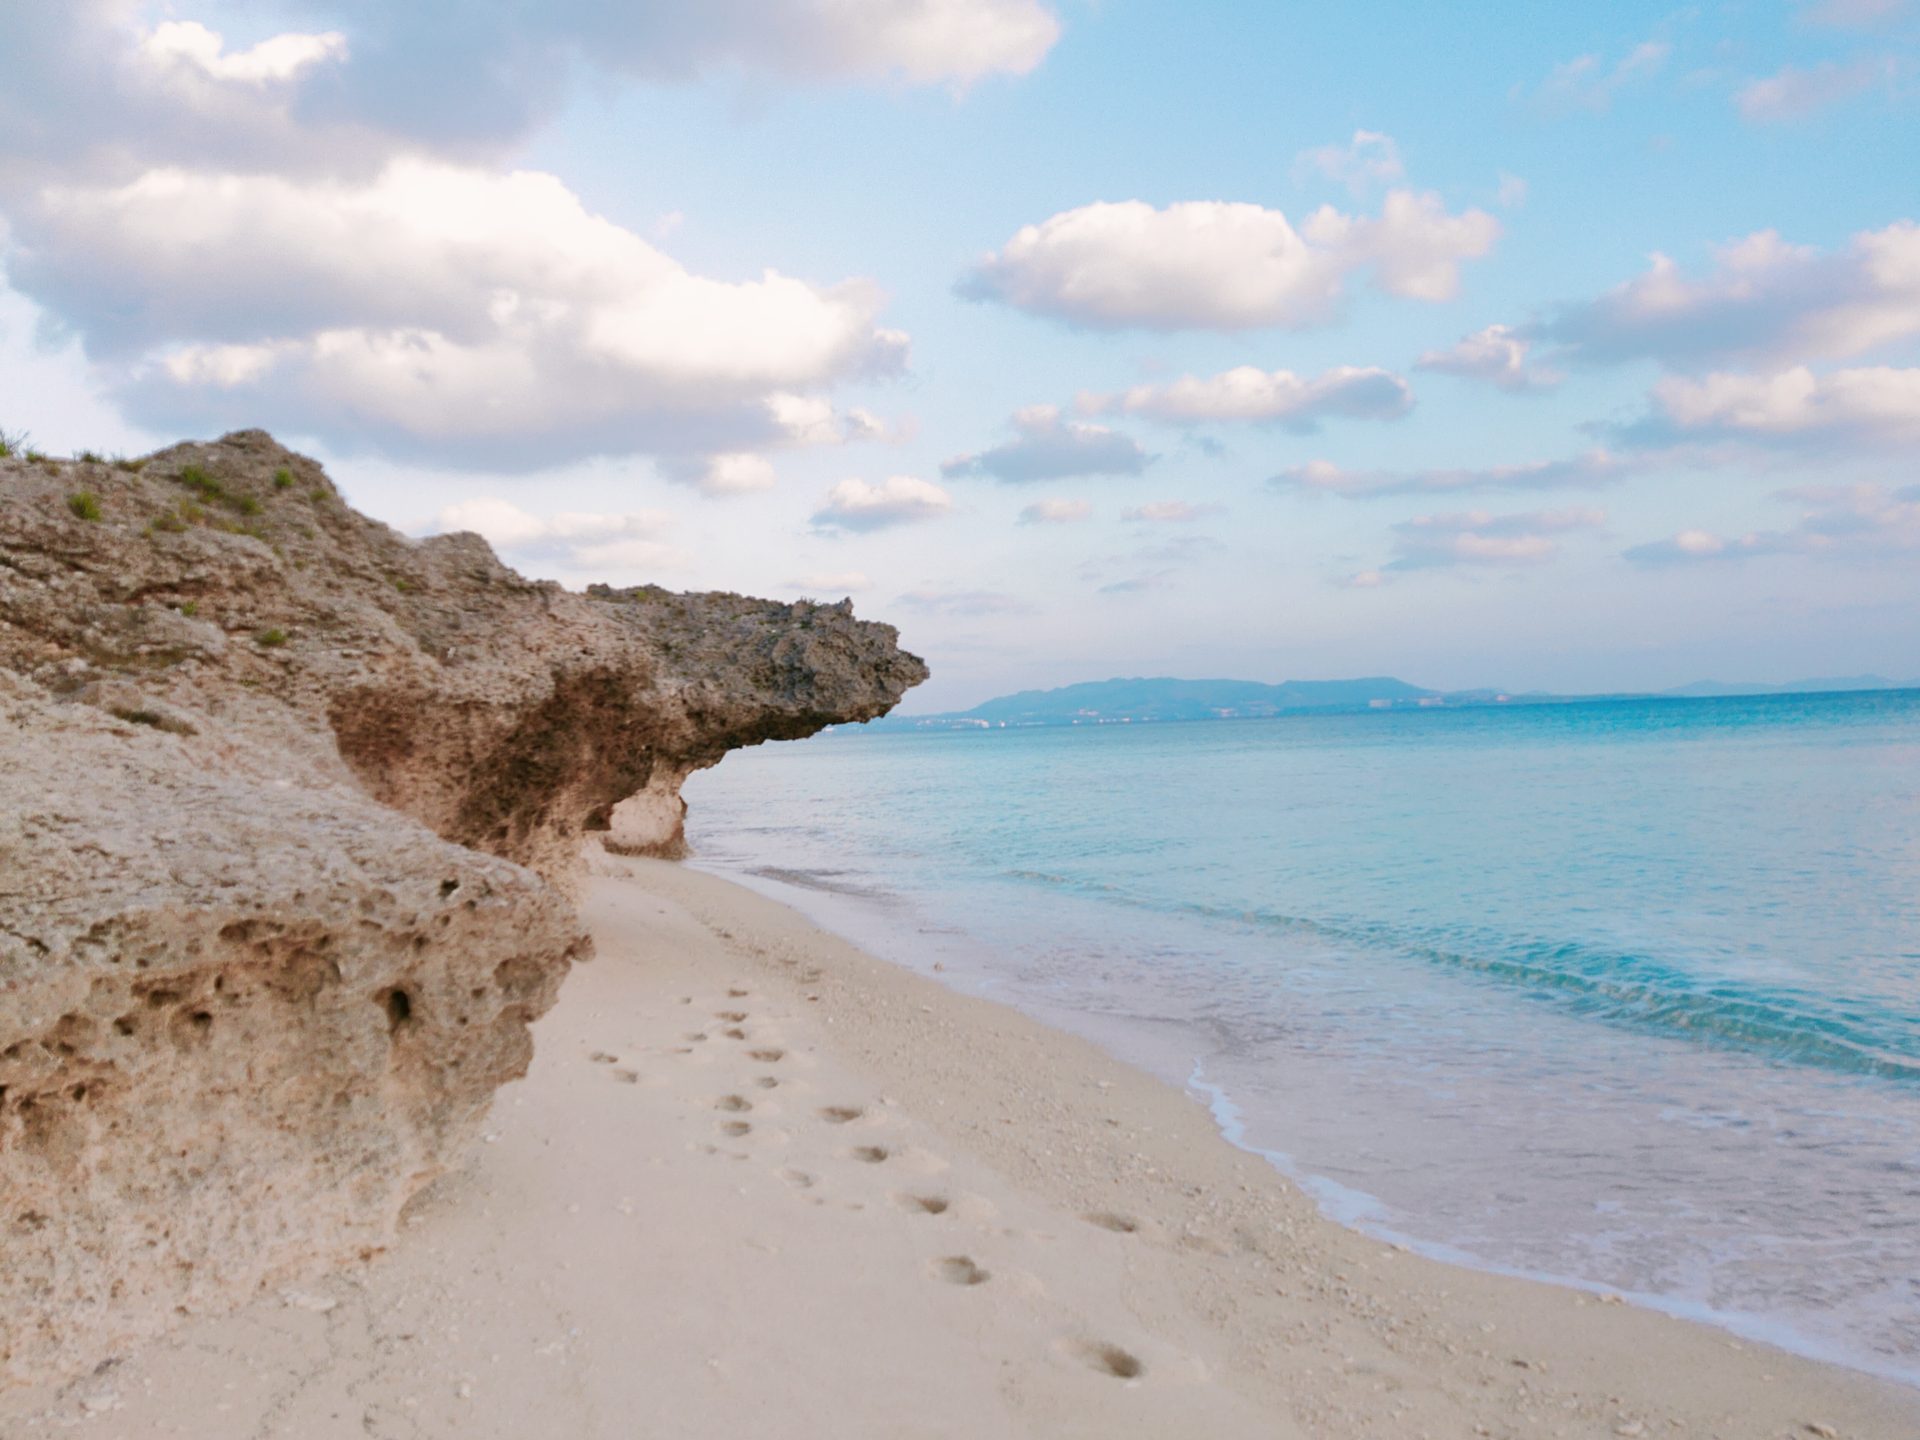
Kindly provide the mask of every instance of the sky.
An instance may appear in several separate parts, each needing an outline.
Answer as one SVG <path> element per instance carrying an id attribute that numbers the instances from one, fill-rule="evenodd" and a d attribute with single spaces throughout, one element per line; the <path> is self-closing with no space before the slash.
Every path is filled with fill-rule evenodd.
<path id="1" fill-rule="evenodd" d="M 1277 680 L 1391 673 L 1425 686 L 1597 691 L 1920 668 L 1920 0 L 1762 0 L 1706 6 L 1075 0 L 247 0 L 9 0 L 0 19 L 0 427 L 52 453 L 126 452 L 257 425 L 321 460 L 357 507 L 411 534 L 477 529 L 518 569 L 549 579 L 839 599 L 894 625 L 934 670 L 906 711 L 956 709 L 1011 690 L 1140 673 Z"/>

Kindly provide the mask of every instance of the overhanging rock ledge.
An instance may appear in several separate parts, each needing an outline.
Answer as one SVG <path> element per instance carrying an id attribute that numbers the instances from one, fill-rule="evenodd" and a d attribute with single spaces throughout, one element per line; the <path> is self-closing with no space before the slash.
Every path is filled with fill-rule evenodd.
<path id="1" fill-rule="evenodd" d="M 0 1385 L 75 1373 L 181 1314 L 215 1310 L 388 1244 L 401 1208 L 469 1139 L 497 1086 L 524 1073 L 535 1021 L 587 944 L 566 893 L 581 839 L 599 829 L 617 846 L 672 854 L 681 844 L 680 780 L 732 748 L 882 715 L 927 672 L 888 626 L 855 620 L 850 607 L 598 587 L 584 596 L 517 576 L 473 534 L 411 540 L 350 510 L 317 465 L 253 430 L 125 463 L 0 460 Z"/>

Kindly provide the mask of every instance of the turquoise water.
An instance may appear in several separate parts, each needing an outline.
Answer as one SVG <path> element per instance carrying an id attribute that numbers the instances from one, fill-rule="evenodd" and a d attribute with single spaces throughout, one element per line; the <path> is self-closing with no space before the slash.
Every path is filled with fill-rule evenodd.
<path id="1" fill-rule="evenodd" d="M 1272 1155 L 1343 1220 L 1482 1264 L 1618 1290 L 1803 1350 L 1920 1381 L 1920 692 L 1305 716 L 1241 722 L 946 733 L 848 732 L 738 754 L 689 785 L 690 837 L 703 864 L 776 892 L 871 947 L 1079 1030 L 1205 1097 L 1236 1140 Z"/>

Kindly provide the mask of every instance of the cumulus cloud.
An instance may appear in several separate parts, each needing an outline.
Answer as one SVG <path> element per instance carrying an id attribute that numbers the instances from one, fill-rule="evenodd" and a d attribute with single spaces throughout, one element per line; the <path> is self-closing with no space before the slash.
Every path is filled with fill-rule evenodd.
<path id="1" fill-rule="evenodd" d="M 164 22 L 143 38 L 140 48 L 158 68 L 185 66 L 215 80 L 262 86 L 290 81 L 315 64 L 343 60 L 349 52 L 345 35 L 337 31 L 316 34 L 290 33 L 273 37 L 243 51 L 229 52 L 221 35 L 198 22 Z"/>
<path id="2" fill-rule="evenodd" d="M 1417 369 L 1481 380 L 1514 393 L 1554 388 L 1564 378 L 1559 372 L 1527 361 L 1532 342 L 1508 326 L 1495 324 L 1468 335 L 1448 349 L 1424 352 L 1415 363 Z"/>
<path id="3" fill-rule="evenodd" d="M 438 68 L 449 81 L 468 78 L 486 60 L 561 66 L 583 65 L 642 79 L 678 79 L 721 67 L 738 67 L 793 79 L 963 85 L 997 74 L 1024 75 L 1039 65 L 1061 34 L 1057 16 L 1038 0 L 704 0 L 693 6 L 678 0 L 633 0 L 613 6 L 510 0 L 477 8 L 460 0 L 418 0 L 399 8 L 381 0 L 332 0 L 326 10 L 353 17 L 384 64 L 370 67 L 371 78 L 386 74 L 403 59 L 422 60 L 432 36 L 462 35 L 463 43 Z"/>
<path id="4" fill-rule="evenodd" d="M 838 482 L 828 493 L 825 503 L 812 516 L 812 524 L 820 530 L 866 532 L 937 518 L 952 510 L 951 496 L 938 485 L 912 476 L 893 476 L 875 485 L 854 477 Z"/>
<path id="5" fill-rule="evenodd" d="M 1904 556 L 1920 552 L 1920 484 L 1895 490 L 1878 484 L 1806 487 L 1784 492 L 1779 497 L 1805 506 L 1799 520 L 1787 529 L 1751 532 L 1732 538 L 1701 530 L 1684 530 L 1669 538 L 1634 546 L 1623 552 L 1624 557 L 1639 566 L 1660 567 L 1784 555 L 1836 556 L 1851 559 Z"/>
<path id="6" fill-rule="evenodd" d="M 1893 68 L 1890 59 L 1868 57 L 1844 64 L 1828 60 L 1807 68 L 1787 65 L 1773 75 L 1748 81 L 1735 94 L 1735 105 L 1744 119 L 1755 122 L 1777 122 L 1803 119 L 1891 79 Z"/>
<path id="7" fill-rule="evenodd" d="M 749 453 L 732 453 L 693 457 L 674 457 L 662 462 L 662 472 L 672 481 L 695 486 L 704 493 L 717 496 L 748 494 L 773 488 L 777 478 L 771 462 L 761 455 Z"/>
<path id="8" fill-rule="evenodd" d="M 1550 111 L 1585 110 L 1604 113 L 1622 91 L 1645 81 L 1663 69 L 1671 54 L 1671 46 L 1664 41 L 1651 40 L 1638 44 L 1624 56 L 1610 65 L 1599 53 L 1587 53 L 1555 66 L 1535 93 L 1536 102 Z"/>
<path id="9" fill-rule="evenodd" d="M 673 523 L 672 515 L 652 509 L 622 514 L 563 512 L 541 518 L 502 498 L 478 497 L 443 508 L 430 528 L 433 533 L 468 531 L 482 535 L 494 548 L 525 563 L 556 566 L 566 573 L 594 576 L 684 569 L 689 562 L 685 553 L 662 539 Z"/>
<path id="10" fill-rule="evenodd" d="M 12 282 L 71 325 L 134 415 L 154 428 L 197 430 L 260 422 L 350 449 L 368 444 L 421 458 L 500 470 L 541 467 L 589 455 L 633 451 L 722 454 L 819 439 L 832 407 L 812 392 L 846 379 L 898 370 L 906 338 L 875 323 L 882 299 L 865 281 L 824 287 L 768 271 L 755 281 L 721 282 L 693 274 L 631 232 L 589 212 L 556 177 L 401 160 L 367 184 L 157 170 L 123 186 L 49 188 L 16 223 Z"/>
<path id="11" fill-rule="evenodd" d="M 1598 449 L 1573 458 L 1499 466 L 1395 470 L 1350 470 L 1321 459 L 1282 471 L 1269 482 L 1278 488 L 1356 498 L 1392 495 L 1581 489 L 1615 483 L 1636 472 L 1646 462 L 1641 458 L 1626 458 Z"/>
<path id="12" fill-rule="evenodd" d="M 0 95 L 0 171 L 24 165 L 120 173 L 178 163 L 334 172 L 420 147 L 467 159 L 499 154 L 560 109 L 582 75 L 673 81 L 720 68 L 800 80 L 967 86 L 990 76 L 1027 74 L 1041 62 L 1061 34 L 1058 18 L 1039 0 L 652 0 L 606 5 L 510 0 L 474 5 L 465 0 L 310 0 L 301 7 L 328 28 L 273 36 L 248 49 L 230 49 L 218 33 L 194 21 L 169 21 L 147 29 L 137 0 L 63 0 L 0 7 L 0 53 L 8 57 L 8 86 Z M 57 101 L 62 123 L 45 122 Z"/>
<path id="13" fill-rule="evenodd" d="M 1413 403 L 1410 390 L 1401 378 L 1378 368 L 1337 367 L 1309 380 L 1286 370 L 1266 371 L 1243 365 L 1210 377 L 1186 376 L 1166 384 L 1136 386 L 1114 395 L 1084 395 L 1080 403 L 1089 410 L 1116 410 L 1172 424 L 1188 425 L 1218 422 L 1278 423 L 1298 432 L 1311 432 L 1325 418 L 1394 419 L 1408 413 Z"/>
<path id="14" fill-rule="evenodd" d="M 1451 215 L 1434 194 L 1394 189 L 1376 217 L 1355 217 L 1324 206 L 1296 228 L 1282 212 L 1247 203 L 1183 202 L 1158 209 L 1142 201 L 1091 204 L 1022 228 L 996 253 L 989 254 L 962 280 L 958 291 L 967 298 L 996 301 L 1078 326 L 1153 330 L 1299 328 L 1327 323 L 1338 315 L 1349 277 L 1363 272 L 1388 294 L 1430 301 L 1449 299 L 1457 292 L 1459 265 L 1489 253 L 1500 233 L 1499 221 L 1479 209 Z"/>
<path id="15" fill-rule="evenodd" d="M 1395 526 L 1394 559 L 1382 569 L 1390 572 L 1460 566 L 1524 566 L 1552 559 L 1559 551 L 1558 535 L 1593 528 L 1604 523 L 1605 513 L 1599 510 L 1577 509 L 1496 515 L 1483 511 L 1423 515 Z"/>
<path id="16" fill-rule="evenodd" d="M 1668 377 L 1656 384 L 1652 397 L 1659 417 L 1671 431 L 1793 442 L 1829 441 L 1849 445 L 1910 446 L 1920 442 L 1920 368 L 1868 367 L 1817 374 L 1803 365 L 1772 374 L 1712 373 L 1700 378 Z"/>
<path id="17" fill-rule="evenodd" d="M 1058 407 L 1042 405 L 1025 408 L 1012 416 L 1017 438 L 986 451 L 956 458 L 943 464 L 942 473 L 948 477 L 985 476 L 1013 484 L 1099 475 L 1140 475 L 1153 458 L 1129 436 L 1100 425 L 1064 420 Z"/>
<path id="18" fill-rule="evenodd" d="M 421 461 L 513 470 L 625 452 L 676 458 L 711 490 L 739 490 L 766 477 L 734 456 L 878 429 L 862 411 L 834 416 L 822 394 L 845 380 L 899 370 L 906 338 L 877 324 L 880 296 L 866 281 L 820 284 L 776 272 L 724 281 L 698 276 L 587 209 L 555 178 L 500 166 L 592 74 L 660 81 L 720 70 L 811 82 L 964 85 L 1034 69 L 1061 33 L 1046 0 L 638 0 L 617 6 L 466 0 L 302 0 L 303 27 L 235 43 L 195 19 L 152 21 L 142 0 L 62 0 L 61 4 L 0 6 L 0 53 L 8 57 L 8 84 L 0 89 L 0 221 L 11 284 L 41 307 L 50 332 L 77 337 L 133 420 L 147 428 L 203 430 L 261 422 L 346 452 L 369 447 Z"/>
<path id="19" fill-rule="evenodd" d="M 784 587 L 811 597 L 830 596 L 846 596 L 871 589 L 873 583 L 865 572 L 858 571 L 816 572 L 783 581 Z"/>
<path id="20" fill-rule="evenodd" d="M 1676 366 L 1730 359 L 1761 363 L 1797 363 L 1816 358 L 1845 358 L 1920 334 L 1920 224 L 1902 219 L 1882 229 L 1856 233 L 1844 248 L 1831 252 L 1785 243 L 1774 231 L 1759 232 L 1718 250 L 1711 272 L 1696 278 L 1685 275 L 1674 260 L 1656 253 L 1648 271 L 1591 302 L 1570 306 L 1529 334 L 1558 342 L 1567 358 L 1592 364 L 1651 358 Z"/>
<path id="21" fill-rule="evenodd" d="M 1019 522 L 1024 525 L 1076 523 L 1089 520 L 1093 514 L 1091 504 L 1085 500 L 1063 499 L 1048 499 L 1035 502 L 1024 507 L 1020 513 Z"/>
<path id="22" fill-rule="evenodd" d="M 1358 129 L 1347 144 L 1335 144 L 1302 151 L 1296 158 L 1294 168 L 1296 179 L 1316 174 L 1340 183 L 1356 195 L 1362 195 L 1375 186 L 1395 183 L 1404 177 L 1404 167 L 1397 143 L 1384 133 Z"/>

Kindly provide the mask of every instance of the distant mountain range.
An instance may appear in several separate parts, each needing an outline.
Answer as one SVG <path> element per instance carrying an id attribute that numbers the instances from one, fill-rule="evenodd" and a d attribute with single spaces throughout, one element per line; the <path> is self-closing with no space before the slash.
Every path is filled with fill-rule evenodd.
<path id="1" fill-rule="evenodd" d="M 1567 695 L 1489 690 L 1435 691 L 1391 677 L 1269 683 L 1231 679 L 1121 678 L 1022 692 L 992 699 L 965 711 L 919 716 L 893 716 L 870 724 L 881 729 L 958 729 L 1243 719 L 1318 711 L 1472 707 L 1492 705 L 1547 704 L 1654 698 L 1696 698 L 1848 692 L 1920 688 L 1920 680 L 1900 683 L 1876 675 L 1792 681 L 1779 684 L 1702 681 L 1668 691 L 1596 695 Z"/>

